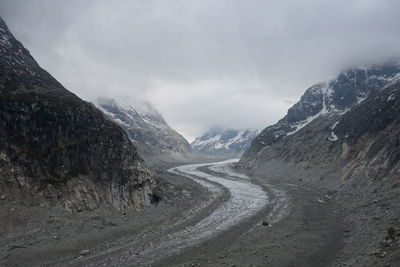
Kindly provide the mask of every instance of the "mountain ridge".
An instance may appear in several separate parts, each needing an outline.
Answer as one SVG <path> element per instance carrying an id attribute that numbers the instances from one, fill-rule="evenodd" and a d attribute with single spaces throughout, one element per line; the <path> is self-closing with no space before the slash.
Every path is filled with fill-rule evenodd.
<path id="1" fill-rule="evenodd" d="M 270 126 L 265 129 L 262 134 L 253 141 L 252 146 L 242 157 L 237 167 L 259 179 L 266 180 L 273 183 L 297 186 L 316 192 L 329 192 L 317 200 L 322 204 L 335 203 L 345 226 L 345 242 L 342 250 L 344 264 L 351 266 L 398 266 L 398 243 L 393 243 L 393 237 L 388 233 L 394 229 L 399 229 L 400 205 L 398 199 L 400 191 L 400 82 L 397 78 L 398 74 L 393 72 L 389 75 L 384 75 L 383 84 L 373 84 L 365 99 L 355 102 L 350 106 L 342 106 L 342 109 L 320 114 L 322 108 L 315 111 L 316 115 L 298 130 L 296 125 L 285 124 L 287 127 L 280 138 L 273 136 L 277 129 L 282 129 L 282 125 Z M 385 79 L 392 76 L 395 79 Z"/>
<path id="2" fill-rule="evenodd" d="M 105 115 L 109 119 L 115 122 L 123 128 L 128 134 L 131 141 L 136 145 L 148 164 L 152 165 L 154 164 L 159 165 L 164 163 L 185 162 L 191 159 L 193 152 L 191 147 L 185 138 L 168 125 L 163 116 L 148 103 L 134 103 L 132 104 L 127 101 L 123 104 L 113 99 L 107 99 L 103 98 L 96 101 L 96 105 Z"/>
<path id="3" fill-rule="evenodd" d="M 0 191 L 12 192 L 7 199 L 15 199 L 32 204 L 42 201 L 51 206 L 60 204 L 66 209 L 72 212 L 108 205 L 120 210 L 139 209 L 150 204 L 154 181 L 149 171 L 124 132 L 115 124 L 105 120 L 100 112 L 91 104 L 82 100 L 65 88 L 36 62 L 27 49 L 12 35 L 3 19 L 0 19 L 0 67 L 2 71 L 0 75 L 0 166 Z"/>
<path id="4" fill-rule="evenodd" d="M 342 72 L 337 77 L 328 82 L 318 83 L 308 88 L 298 102 L 288 109 L 287 114 L 275 124 L 267 127 L 255 138 L 251 146 L 244 154 L 242 164 L 247 157 L 251 157 L 260 152 L 263 147 L 274 144 L 282 139 L 299 131 L 312 121 L 320 116 L 330 113 L 344 114 L 352 107 L 363 101 L 368 95 L 372 91 L 381 89 L 394 83 L 400 79 L 400 65 L 397 60 L 391 61 L 381 65 L 374 65 L 370 68 L 358 68 Z"/>
<path id="5" fill-rule="evenodd" d="M 225 158 L 239 157 L 249 146 L 251 142 L 259 132 L 257 129 L 251 129 L 239 130 L 231 129 L 213 128 L 201 136 L 196 138 L 191 144 L 194 150 L 195 150 L 206 155 L 218 157 Z"/>

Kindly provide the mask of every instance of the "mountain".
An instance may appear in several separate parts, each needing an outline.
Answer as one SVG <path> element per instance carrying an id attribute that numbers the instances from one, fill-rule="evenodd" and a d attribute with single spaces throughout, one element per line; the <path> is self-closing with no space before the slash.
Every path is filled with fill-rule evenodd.
<path id="1" fill-rule="evenodd" d="M 191 144 L 194 150 L 207 155 L 222 158 L 227 158 L 238 157 L 242 155 L 244 151 L 248 148 L 255 137 L 259 134 L 258 130 L 251 129 L 243 130 L 226 129 L 214 128 L 201 136 L 196 138 Z"/>
<path id="2" fill-rule="evenodd" d="M 21 201 L 28 204 L 46 203 L 50 206 L 60 204 L 71 212 L 111 205 L 118 210 L 136 209 L 144 207 L 150 203 L 152 193 L 153 179 L 149 171 L 125 132 L 117 125 L 107 120 L 93 105 L 82 100 L 67 90 L 47 72 L 38 65 L 27 49 L 12 35 L 4 21 L 0 18 L 0 149 L 0 192 L 7 192 L 7 201 Z"/>
<path id="3" fill-rule="evenodd" d="M 99 109 L 106 115 L 106 117 L 120 125 L 127 132 L 130 139 L 139 150 L 148 164 L 159 164 L 163 162 L 186 162 L 191 156 L 193 151 L 190 145 L 183 136 L 178 133 L 168 125 L 160 113 L 156 110 L 148 103 L 124 103 L 118 102 L 112 99 L 103 99 L 98 100 L 96 104 Z"/>
<path id="4" fill-rule="evenodd" d="M 341 73 L 338 77 L 330 82 L 316 85 L 307 90 L 299 102 L 289 109 L 288 114 L 276 124 L 268 127 L 255 139 L 240 161 L 238 167 L 249 171 L 256 177 L 262 177 L 278 183 L 296 184 L 321 193 L 324 197 L 322 203 L 333 201 L 340 211 L 342 221 L 346 228 L 343 263 L 348 266 L 369 266 L 373 262 L 375 266 L 399 266 L 398 254 L 400 243 L 395 243 L 396 235 L 399 231 L 400 208 L 400 95 L 399 64 L 395 62 L 385 64 L 365 69 L 357 69 Z"/>
<path id="5" fill-rule="evenodd" d="M 251 146 L 242 157 L 241 164 L 252 165 L 256 159 L 258 154 L 265 148 L 278 142 L 287 137 L 300 131 L 317 118 L 322 117 L 328 117 L 331 115 L 340 116 L 346 113 L 354 106 L 362 102 L 373 91 L 377 90 L 394 83 L 400 79 L 400 64 L 396 61 L 380 65 L 375 65 L 369 68 L 359 68 L 346 71 L 341 73 L 337 78 L 330 81 L 316 84 L 307 89 L 299 101 L 288 110 L 287 115 L 280 120 L 275 124 L 266 128 L 256 137 Z M 329 137 L 333 140 L 335 136 Z"/>

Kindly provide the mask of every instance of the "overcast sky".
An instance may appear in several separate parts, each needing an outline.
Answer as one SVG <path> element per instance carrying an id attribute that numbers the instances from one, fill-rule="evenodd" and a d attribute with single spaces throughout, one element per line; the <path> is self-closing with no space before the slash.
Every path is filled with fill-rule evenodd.
<path id="1" fill-rule="evenodd" d="M 396 0 L 267 0 L 164 0 L 120 1 L 98 0 L 75 1 L 47 0 L 0 0 L 0 14 L 6 21 L 16 37 L 29 49 L 38 62 L 67 88 L 86 100 L 91 101 L 100 96 L 128 99 L 135 101 L 149 101 L 163 114 L 169 124 L 189 139 L 214 126 L 237 128 L 262 128 L 277 121 L 311 84 L 334 77 L 340 70 L 353 65 L 365 65 L 400 55 L 400 1 Z"/>

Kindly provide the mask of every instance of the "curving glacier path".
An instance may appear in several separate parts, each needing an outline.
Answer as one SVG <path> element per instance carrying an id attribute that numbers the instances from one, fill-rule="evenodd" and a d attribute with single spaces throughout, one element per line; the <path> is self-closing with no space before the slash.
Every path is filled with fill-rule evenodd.
<path id="1" fill-rule="evenodd" d="M 233 172 L 229 166 L 229 164 L 238 160 L 231 160 L 212 164 L 201 164 L 185 165 L 171 169 L 170 172 L 188 177 L 208 188 L 208 190 L 214 193 L 218 193 L 221 189 L 216 186 L 215 183 L 222 185 L 229 190 L 231 195 L 229 199 L 223 203 L 212 213 L 207 217 L 195 224 L 180 232 L 176 233 L 174 237 L 177 238 L 178 244 L 181 239 L 191 243 L 195 243 L 201 240 L 206 239 L 239 223 L 245 219 L 254 215 L 264 207 L 268 202 L 268 197 L 265 191 L 260 186 L 253 184 L 247 176 Z M 208 169 L 224 175 L 218 176 L 201 171 L 198 168 L 208 166 Z"/>
<path id="2" fill-rule="evenodd" d="M 149 246 L 133 249 L 128 249 L 126 255 L 120 255 L 118 260 L 119 265 L 138 264 L 151 264 L 160 259 L 178 252 L 187 247 L 192 246 L 209 239 L 221 233 L 255 215 L 269 204 L 269 197 L 266 192 L 259 186 L 251 182 L 249 176 L 235 172 L 231 167 L 232 163 L 239 161 L 236 159 L 215 163 L 184 165 L 170 169 L 169 172 L 189 178 L 200 184 L 208 189 L 214 197 L 221 195 L 225 189 L 230 192 L 230 196 L 226 201 L 221 203 L 211 214 L 196 223 L 178 231 L 168 235 L 156 244 L 151 243 Z M 270 204 L 273 205 L 270 216 L 271 222 L 277 222 L 286 214 L 288 209 L 285 192 L 274 188 L 271 188 L 267 191 L 274 195 L 275 202 Z M 280 204 L 276 204 L 276 197 L 281 199 Z"/>
<path id="3" fill-rule="evenodd" d="M 169 235 L 169 239 L 154 247 L 149 248 L 142 252 L 142 256 L 138 263 L 152 263 L 154 259 L 159 259 L 165 256 L 171 255 L 181 250 L 186 247 L 192 246 L 201 242 L 209 239 L 227 230 L 231 227 L 240 223 L 249 217 L 253 216 L 267 205 L 269 199 L 267 194 L 260 186 L 253 184 L 248 176 L 234 172 L 230 165 L 239 160 L 237 159 L 214 163 L 184 165 L 170 169 L 169 172 L 189 178 L 205 187 L 215 196 L 221 195 L 224 187 L 231 193 L 229 199 L 216 208 L 211 214 L 193 225 L 189 226 L 182 230 Z M 203 171 L 204 167 L 208 172 Z"/>

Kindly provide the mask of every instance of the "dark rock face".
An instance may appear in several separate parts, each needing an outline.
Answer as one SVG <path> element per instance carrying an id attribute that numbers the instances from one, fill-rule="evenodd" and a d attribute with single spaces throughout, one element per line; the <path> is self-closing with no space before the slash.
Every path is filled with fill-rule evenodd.
<path id="1" fill-rule="evenodd" d="M 349 112 L 343 115 L 337 122 L 331 132 L 336 138 L 338 143 L 342 145 L 342 152 L 341 157 L 346 164 L 345 168 L 346 172 L 343 180 L 352 176 L 361 169 L 366 169 L 365 177 L 375 179 L 381 179 L 385 177 L 397 177 L 400 173 L 400 82 L 399 82 L 381 91 L 375 91 L 361 104 L 356 106 Z"/>
<path id="2" fill-rule="evenodd" d="M 144 206 L 149 202 L 153 181 L 150 174 L 136 150 L 120 127 L 105 119 L 100 111 L 68 91 L 49 74 L 39 66 L 26 49 L 13 36 L 2 19 L 0 19 L 0 184 L 0 191 L 13 191 L 16 199 L 48 201 L 61 204 L 70 211 L 95 208 L 102 204 L 108 204 L 118 209 L 136 209 Z"/>
<path id="3" fill-rule="evenodd" d="M 197 151 L 204 154 L 223 158 L 227 158 L 238 157 L 242 155 L 245 150 L 249 147 L 253 139 L 258 135 L 259 131 L 257 130 L 249 129 L 240 131 L 238 130 L 228 129 L 226 130 L 217 128 L 213 129 L 201 136 L 196 138 L 190 145 Z"/>
<path id="4" fill-rule="evenodd" d="M 309 88 L 295 105 L 289 109 L 287 115 L 274 125 L 270 126 L 265 129 L 256 137 L 251 146 L 245 153 L 241 161 L 242 166 L 246 165 L 251 168 L 252 163 L 263 149 L 272 145 L 291 135 L 296 134 L 304 129 L 314 120 L 322 116 L 339 116 L 360 103 L 372 92 L 394 83 L 400 78 L 400 64 L 397 62 L 390 62 L 382 65 L 378 65 L 367 68 L 350 70 L 342 73 L 335 79 L 329 82 L 317 84 Z"/>
<path id="5" fill-rule="evenodd" d="M 163 162 L 184 162 L 190 157 L 193 152 L 191 147 L 184 137 L 178 133 L 168 125 L 160 113 L 153 108 L 149 103 L 138 103 L 134 104 L 130 103 L 122 104 L 110 99 L 98 99 L 97 104 L 98 108 L 111 120 L 118 124 L 127 132 L 130 139 L 149 164 Z"/>

